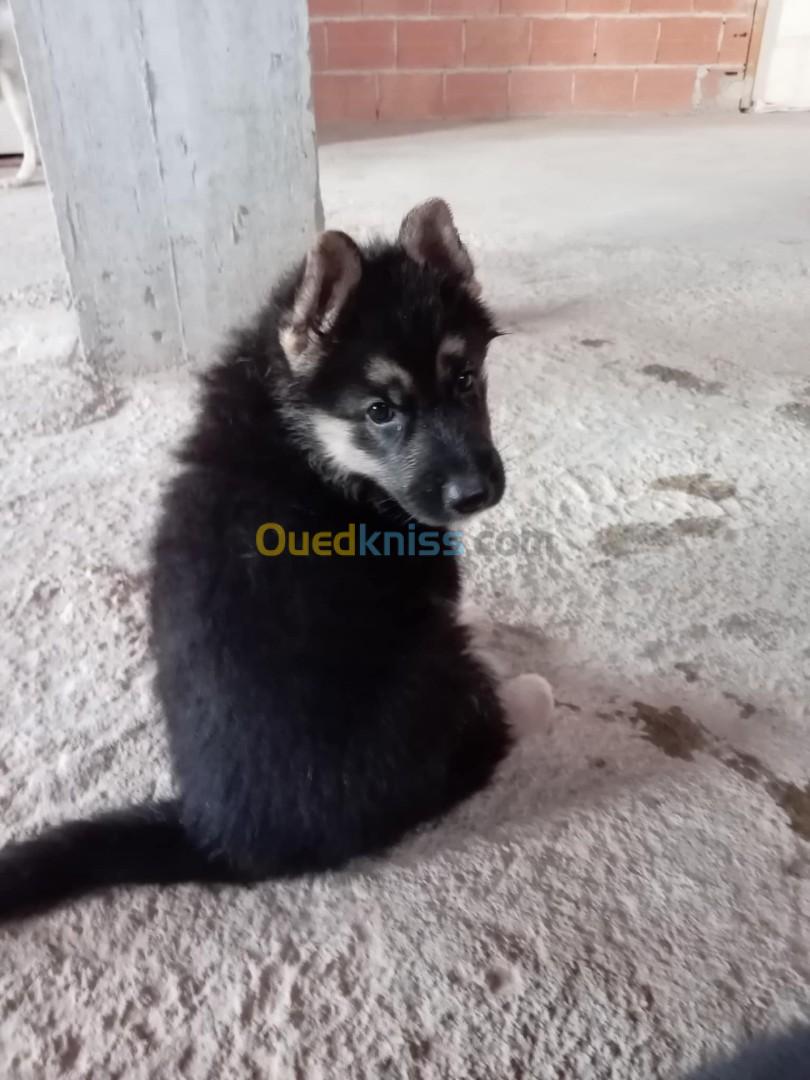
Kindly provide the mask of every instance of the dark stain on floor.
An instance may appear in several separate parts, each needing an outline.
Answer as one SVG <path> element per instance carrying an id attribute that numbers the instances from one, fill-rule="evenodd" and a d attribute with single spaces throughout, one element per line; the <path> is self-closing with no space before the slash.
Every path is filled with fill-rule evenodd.
<path id="1" fill-rule="evenodd" d="M 699 672 L 696 666 L 688 662 L 676 662 L 673 667 L 683 675 L 687 683 L 693 683 L 699 680 Z"/>
<path id="2" fill-rule="evenodd" d="M 716 627 L 720 634 L 735 640 L 747 640 L 752 642 L 763 651 L 773 651 L 784 645 L 785 633 L 794 631 L 803 632 L 804 626 L 800 618 L 779 611 L 762 608 L 753 608 L 745 611 L 734 612 L 719 620 Z"/>
<path id="3" fill-rule="evenodd" d="M 778 407 L 777 412 L 781 415 L 805 427 L 810 428 L 810 404 L 795 402 L 792 402 Z"/>
<path id="4" fill-rule="evenodd" d="M 793 830 L 804 839 L 810 841 L 810 785 L 801 788 L 791 782 L 775 780 L 769 784 L 767 789 L 779 806 L 784 810 L 788 817 Z"/>
<path id="5" fill-rule="evenodd" d="M 69 1028 L 64 1034 L 57 1037 L 55 1050 L 57 1050 L 60 1073 L 64 1075 L 70 1072 L 78 1059 L 83 1046 L 82 1040 Z"/>
<path id="6" fill-rule="evenodd" d="M 746 752 L 733 750 L 721 759 L 725 765 L 747 780 L 760 782 L 768 771 L 759 758 Z"/>
<path id="7" fill-rule="evenodd" d="M 804 839 L 810 841 L 810 783 L 803 787 L 781 779 L 755 755 L 737 750 L 710 733 L 701 723 L 691 718 L 678 705 L 663 709 L 638 701 L 633 701 L 635 714 L 631 719 L 643 729 L 643 736 L 670 757 L 692 762 L 695 752 L 704 752 L 746 780 L 762 787 L 787 816 L 791 829 Z M 754 708 L 731 694 L 723 694 L 729 699 L 745 706 Z"/>
<path id="8" fill-rule="evenodd" d="M 736 485 L 730 482 L 712 479 L 710 473 L 701 473 L 677 475 L 659 478 L 652 484 L 653 488 L 660 490 L 673 490 L 682 492 L 691 496 L 702 498 L 717 503 L 736 495 Z"/>
<path id="9" fill-rule="evenodd" d="M 757 713 L 756 707 L 751 703 L 745 701 L 735 694 L 731 692 L 723 692 L 723 697 L 737 705 L 740 711 L 740 717 L 743 719 L 748 719 Z"/>
<path id="10" fill-rule="evenodd" d="M 618 720 L 627 718 L 629 714 L 620 708 L 616 708 L 612 711 L 601 710 L 595 713 L 596 717 L 607 722 L 613 722 Z"/>
<path id="11" fill-rule="evenodd" d="M 668 525 L 645 522 L 632 524 L 606 526 L 596 534 L 596 545 L 606 554 L 614 558 L 619 558 L 649 550 L 668 547 L 676 543 L 683 537 L 713 537 L 722 532 L 726 526 L 721 518 L 699 517 L 678 518 Z"/>
<path id="12" fill-rule="evenodd" d="M 634 701 L 633 706 L 635 713 L 634 719 L 643 729 L 645 738 L 671 757 L 692 761 L 695 752 L 708 749 L 708 739 L 701 726 L 694 721 L 678 706 L 673 706 L 666 710 L 662 710 L 642 702 Z"/>
<path id="13" fill-rule="evenodd" d="M 586 347 L 597 349 L 612 343 L 611 339 L 597 338 L 583 338 L 580 343 Z"/>
<path id="14" fill-rule="evenodd" d="M 671 383 L 682 389 L 706 395 L 717 395 L 724 387 L 724 383 L 716 381 L 707 381 L 702 379 L 690 372 L 680 369 L 658 364 L 650 364 L 641 369 L 642 373 L 658 379 L 665 383 Z"/>

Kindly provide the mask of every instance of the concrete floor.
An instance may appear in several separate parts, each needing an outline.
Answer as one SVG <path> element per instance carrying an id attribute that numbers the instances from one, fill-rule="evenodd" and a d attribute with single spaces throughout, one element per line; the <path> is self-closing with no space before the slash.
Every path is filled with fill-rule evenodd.
<path id="1" fill-rule="evenodd" d="M 434 193 L 449 199 L 507 335 L 493 346 L 490 369 L 495 421 L 511 476 L 507 501 L 476 530 L 539 531 L 544 541 L 533 557 L 469 557 L 469 592 L 494 615 L 494 642 L 513 669 L 540 669 L 554 682 L 558 700 L 554 731 L 520 746 L 490 791 L 387 857 L 337 876 L 241 891 L 149 890 L 88 901 L 4 934 L 0 984 L 0 1075 L 12 1077 L 368 1077 L 572 1080 L 675 1080 L 701 1059 L 756 1033 L 810 1018 L 810 746 L 807 690 L 810 660 L 810 123 L 804 116 L 738 116 L 719 119 L 531 122 L 382 136 L 322 148 L 322 181 L 328 223 L 359 235 L 395 228 L 409 206 Z M 78 357 L 45 190 L 40 187 L 0 195 L 0 361 L 4 366 L 0 450 L 2 469 L 0 840 L 47 820 L 166 790 L 167 778 L 144 625 L 146 547 L 171 448 L 190 415 L 191 379 L 176 375 L 126 382 L 98 374 Z"/>

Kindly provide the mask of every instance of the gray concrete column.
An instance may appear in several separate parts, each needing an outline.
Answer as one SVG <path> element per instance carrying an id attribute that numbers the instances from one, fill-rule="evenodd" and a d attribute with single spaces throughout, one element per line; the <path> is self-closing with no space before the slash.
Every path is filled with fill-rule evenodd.
<path id="1" fill-rule="evenodd" d="M 307 0 L 12 0 L 17 35 L 85 350 L 90 358 L 126 373 L 207 362 L 226 330 L 256 308 L 281 269 L 305 250 L 321 216 L 310 84 Z"/>

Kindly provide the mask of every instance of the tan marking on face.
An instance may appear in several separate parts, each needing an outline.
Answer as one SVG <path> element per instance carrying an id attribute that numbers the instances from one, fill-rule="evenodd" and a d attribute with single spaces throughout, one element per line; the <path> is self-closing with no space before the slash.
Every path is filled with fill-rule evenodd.
<path id="1" fill-rule="evenodd" d="M 451 334 L 444 337 L 439 346 L 437 361 L 440 374 L 446 375 L 452 372 L 455 366 L 453 362 L 463 358 L 468 351 L 470 345 L 462 336 Z"/>
<path id="2" fill-rule="evenodd" d="M 367 373 L 369 378 L 383 387 L 390 383 L 397 383 L 407 391 L 411 391 L 413 387 L 413 381 L 411 375 L 397 363 L 385 357 L 373 357 L 367 365 Z"/>
<path id="3" fill-rule="evenodd" d="M 468 344 L 466 340 L 459 335 L 447 335 L 442 341 L 439 348 L 439 354 L 442 356 L 453 356 L 457 357 L 465 355 L 468 349 Z"/>
<path id="4" fill-rule="evenodd" d="M 350 422 L 323 412 L 316 412 L 312 419 L 312 430 L 322 450 L 332 465 L 349 475 L 358 475 L 377 480 L 381 478 L 381 465 L 372 455 L 356 445 L 353 438 L 354 425 Z"/>
<path id="5" fill-rule="evenodd" d="M 366 370 L 369 378 L 379 391 L 383 395 L 397 406 L 402 406 L 406 398 L 414 393 L 414 383 L 410 373 L 395 362 L 385 357 L 374 357 L 369 362 Z"/>

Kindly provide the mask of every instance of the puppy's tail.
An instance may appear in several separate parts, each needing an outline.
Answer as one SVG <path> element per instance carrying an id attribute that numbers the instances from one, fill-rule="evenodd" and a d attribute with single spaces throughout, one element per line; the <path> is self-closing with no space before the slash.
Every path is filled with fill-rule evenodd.
<path id="1" fill-rule="evenodd" d="M 11 844 L 0 851 L 0 923 L 22 916 L 45 910 L 77 896 L 110 886 L 140 884 L 167 884 L 191 881 L 228 881 L 227 868 L 216 860 L 210 860 L 193 846 L 181 824 L 178 802 L 166 801 L 135 806 L 89 819 L 69 822 L 45 831 L 33 839 Z"/>

